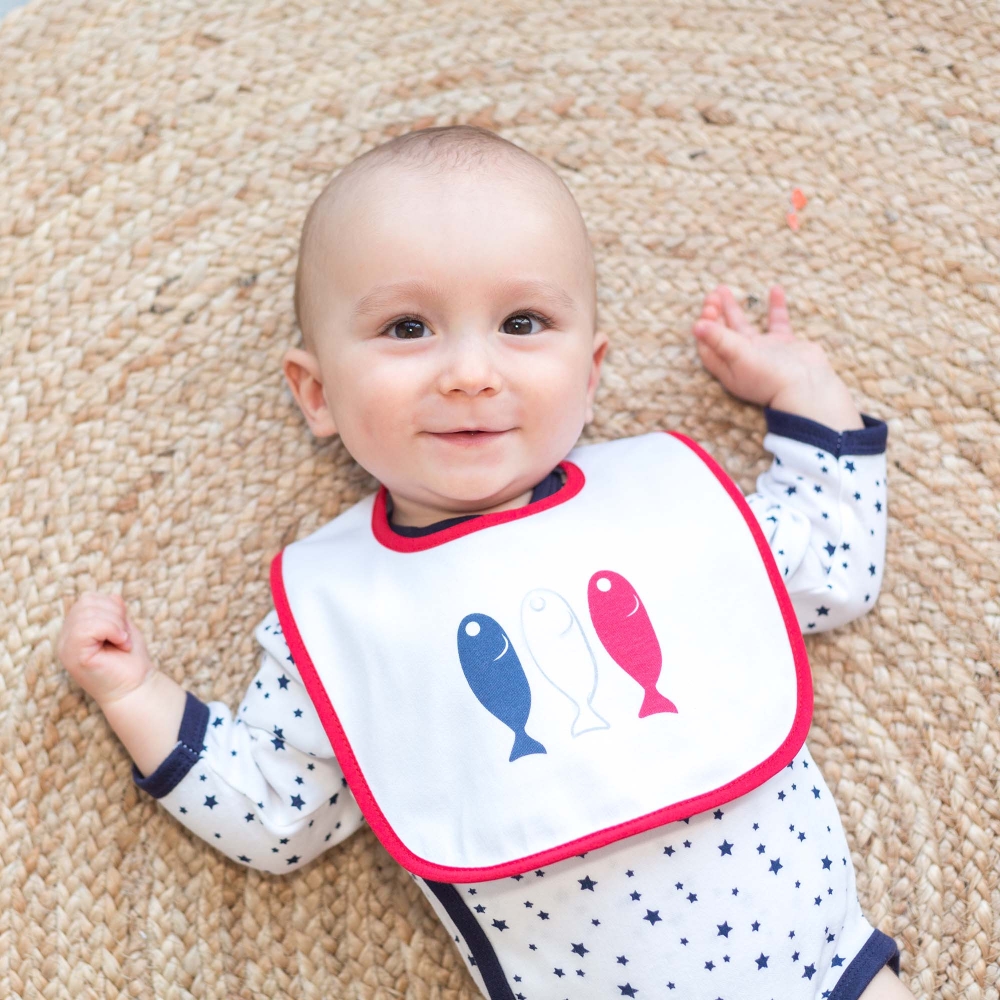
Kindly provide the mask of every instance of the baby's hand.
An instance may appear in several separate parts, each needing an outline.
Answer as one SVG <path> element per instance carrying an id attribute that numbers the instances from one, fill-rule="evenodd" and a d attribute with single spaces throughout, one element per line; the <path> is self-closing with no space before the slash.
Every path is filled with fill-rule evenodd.
<path id="1" fill-rule="evenodd" d="M 142 635 L 128 617 L 123 599 L 117 595 L 87 593 L 78 599 L 67 614 L 57 641 L 57 655 L 67 671 L 102 707 L 135 690 L 155 670 Z"/>
<path id="2" fill-rule="evenodd" d="M 735 396 L 760 405 L 769 405 L 776 395 L 790 385 L 809 381 L 818 373 L 825 375 L 833 371 L 820 344 L 797 339 L 791 329 L 783 290 L 780 285 L 771 286 L 768 319 L 768 333 L 762 334 L 747 320 L 728 286 L 721 285 L 706 297 L 701 316 L 694 326 L 698 352 L 705 367 Z"/>

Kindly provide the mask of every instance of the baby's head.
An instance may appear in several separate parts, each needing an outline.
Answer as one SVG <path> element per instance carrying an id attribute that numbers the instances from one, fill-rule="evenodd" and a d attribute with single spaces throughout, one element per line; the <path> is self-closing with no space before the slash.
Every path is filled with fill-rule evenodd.
<path id="1" fill-rule="evenodd" d="M 339 434 L 349 454 L 391 492 L 398 523 L 420 524 L 450 516 L 515 506 L 571 450 L 589 419 L 608 338 L 596 330 L 596 281 L 592 247 L 579 208 L 563 181 L 540 159 L 486 130 L 464 125 L 409 132 L 368 151 L 338 173 L 312 204 L 303 227 L 295 289 L 295 308 L 305 347 L 287 351 L 282 368 L 314 435 Z"/>

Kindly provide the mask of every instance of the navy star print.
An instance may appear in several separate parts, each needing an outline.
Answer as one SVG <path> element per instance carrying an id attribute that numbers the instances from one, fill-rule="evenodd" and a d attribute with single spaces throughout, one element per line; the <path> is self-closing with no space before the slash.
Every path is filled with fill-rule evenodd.
<path id="1" fill-rule="evenodd" d="M 761 525 L 785 580 L 802 630 L 807 634 L 834 629 L 870 609 L 881 585 L 881 571 L 885 547 L 885 483 L 886 465 L 884 452 L 842 455 L 810 448 L 808 440 L 790 440 L 769 429 L 763 445 L 776 456 L 771 467 L 757 478 L 757 492 L 746 498 Z M 839 436 L 817 425 L 802 428 L 802 438 L 829 436 L 829 446 L 835 446 Z M 875 447 L 871 425 L 864 431 L 856 431 L 859 448 L 869 451 Z M 798 427 L 798 421 L 768 418 L 769 426 Z M 805 484 L 813 486 L 809 491 L 798 488 Z M 835 560 L 838 549 L 844 556 Z"/>
<path id="2" fill-rule="evenodd" d="M 496 956 L 516 1000 L 553 998 L 556 983 L 577 1000 L 625 995 L 647 1000 L 677 989 L 680 996 L 761 1000 L 779 996 L 828 996 L 874 933 L 858 907 L 852 866 L 835 802 L 805 746 L 788 767 L 752 791 L 718 808 L 512 878 L 456 886 Z M 135 777 L 174 817 L 236 862 L 276 874 L 307 864 L 364 824 L 272 612 L 254 630 L 263 651 L 256 676 L 235 716 L 224 703 L 190 700 L 176 750 L 153 775 Z M 885 458 L 874 421 L 863 430 L 844 433 L 770 410 L 764 446 L 775 458 L 747 500 L 770 545 L 804 633 L 833 629 L 870 610 L 881 586 L 886 521 Z M 421 879 L 414 878 L 455 942 L 471 976 L 485 996 L 489 993 L 473 948 Z"/>
<path id="3" fill-rule="evenodd" d="M 603 849 L 546 866 L 546 882 L 533 884 L 529 899 L 515 877 L 457 887 L 461 891 L 476 887 L 480 899 L 487 894 L 485 931 L 513 986 L 528 999 L 552 997 L 544 984 L 576 974 L 593 992 L 568 994 L 585 1000 L 612 995 L 627 983 L 618 977 L 628 966 L 628 986 L 639 997 L 656 997 L 672 982 L 682 997 L 732 997 L 766 1000 L 773 996 L 817 996 L 835 985 L 852 959 L 875 931 L 860 913 L 846 841 L 832 795 L 822 794 L 825 784 L 805 747 L 787 767 L 753 791 L 727 804 L 719 818 L 713 810 L 622 840 Z M 737 858 L 744 858 L 735 887 L 729 873 Z M 542 925 L 529 918 L 541 906 L 550 918 Z M 815 993 L 803 994 L 799 981 L 808 981 Z M 585 885 L 586 904 L 574 902 Z M 579 966 L 565 965 L 569 955 L 577 956 Z M 731 852 L 723 855 L 716 830 Z"/>

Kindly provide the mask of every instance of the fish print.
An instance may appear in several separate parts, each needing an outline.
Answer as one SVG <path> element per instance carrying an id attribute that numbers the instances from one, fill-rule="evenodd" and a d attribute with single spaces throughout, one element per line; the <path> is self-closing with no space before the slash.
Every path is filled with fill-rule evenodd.
<path id="1" fill-rule="evenodd" d="M 588 585 L 588 600 L 591 619 L 598 636 L 608 653 L 617 664 L 643 688 L 645 696 L 639 711 L 639 718 L 658 713 L 677 713 L 677 707 L 655 689 L 662 666 L 661 649 L 647 612 L 634 588 L 625 577 L 613 571 L 605 570 L 593 573 Z"/>
<path id="2" fill-rule="evenodd" d="M 530 713 L 531 697 L 530 688 L 523 668 L 515 650 L 503 628 L 490 615 L 471 613 L 463 618 L 459 625 L 457 635 L 458 655 L 464 675 L 475 696 L 487 711 L 514 732 L 515 737 L 509 760 L 511 762 L 524 755 L 547 752 L 542 744 L 526 734 L 525 727 Z"/>
<path id="3" fill-rule="evenodd" d="M 580 624 L 569 603 L 558 592 L 538 587 L 525 594 L 521 606 L 521 623 L 525 642 L 542 675 L 576 707 L 576 715 L 571 726 L 571 735 L 575 737 L 587 731 L 610 728 L 610 724 L 594 710 L 591 703 L 597 687 L 597 664 Z"/>

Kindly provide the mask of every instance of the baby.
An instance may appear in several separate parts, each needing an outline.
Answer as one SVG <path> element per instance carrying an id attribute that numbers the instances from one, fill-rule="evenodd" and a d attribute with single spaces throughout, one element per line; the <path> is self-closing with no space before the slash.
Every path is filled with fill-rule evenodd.
<path id="1" fill-rule="evenodd" d="M 770 289 L 767 334 L 751 326 L 725 285 L 708 294 L 693 332 L 701 361 L 731 394 L 764 407 L 773 464 L 745 499 L 707 453 L 681 435 L 659 432 L 582 446 L 608 341 L 596 328 L 596 270 L 584 220 L 566 185 L 543 161 L 483 128 L 456 126 L 406 133 L 355 159 L 326 186 L 305 218 L 294 294 L 304 347 L 286 351 L 284 375 L 313 435 L 339 435 L 351 456 L 380 482 L 379 490 L 276 556 L 270 570 L 275 609 L 259 623 L 260 669 L 235 717 L 223 702 L 203 703 L 158 670 L 120 596 L 86 593 L 70 609 L 58 641 L 59 660 L 98 704 L 134 760 L 133 779 L 182 823 L 238 863 L 278 874 L 303 866 L 368 822 L 392 856 L 405 865 L 450 933 L 484 997 L 509 1000 L 610 998 L 892 998 L 912 995 L 899 983 L 897 946 L 863 917 L 836 804 L 805 744 L 813 696 L 802 634 L 834 628 L 870 610 L 881 583 L 885 540 L 885 423 L 858 412 L 820 347 L 793 335 L 781 287 Z"/>

